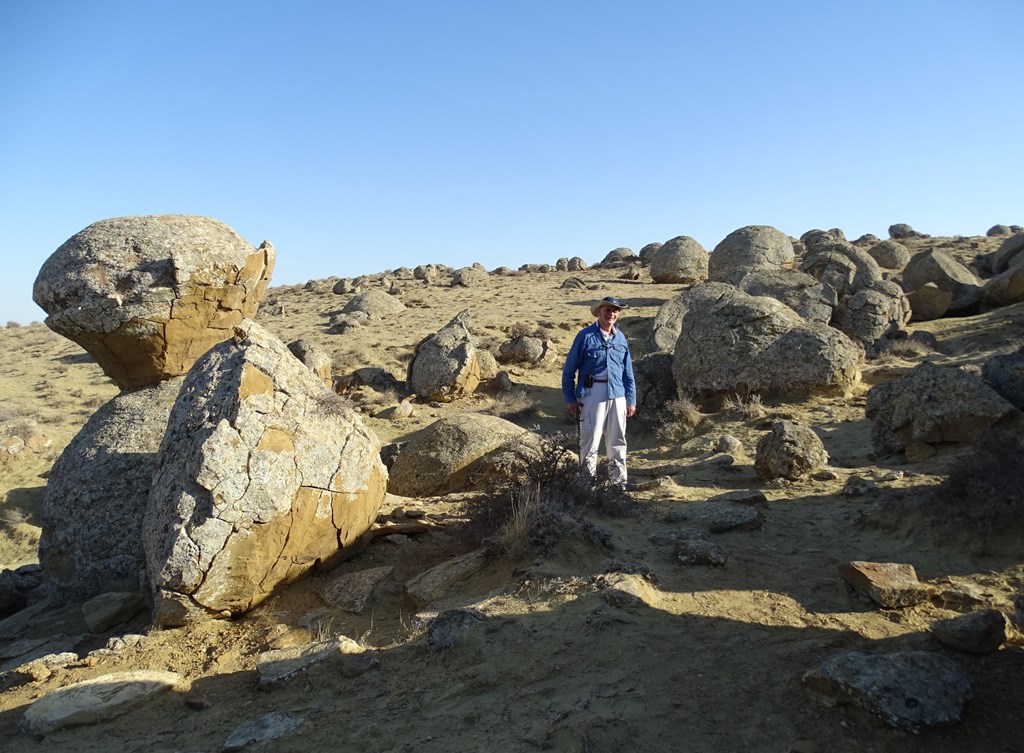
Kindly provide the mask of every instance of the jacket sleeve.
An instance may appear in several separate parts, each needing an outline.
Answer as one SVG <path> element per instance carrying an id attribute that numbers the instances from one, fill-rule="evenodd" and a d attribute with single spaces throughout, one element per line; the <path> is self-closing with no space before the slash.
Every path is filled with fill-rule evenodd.
<path id="1" fill-rule="evenodd" d="M 566 359 L 562 373 L 562 387 L 564 403 L 568 405 L 577 402 L 576 391 L 576 375 L 581 365 L 584 334 L 581 330 L 575 338 Z"/>
<path id="2" fill-rule="evenodd" d="M 623 385 L 626 397 L 627 405 L 632 406 L 636 406 L 637 402 L 637 393 L 630 349 L 627 341 L 625 355 L 623 365 Z"/>

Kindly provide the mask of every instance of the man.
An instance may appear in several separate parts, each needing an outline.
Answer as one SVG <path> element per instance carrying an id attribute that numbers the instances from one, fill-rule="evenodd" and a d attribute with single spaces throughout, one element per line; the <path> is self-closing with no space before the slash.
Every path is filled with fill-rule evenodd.
<path id="1" fill-rule="evenodd" d="M 596 474 L 598 449 L 603 435 L 611 467 L 610 480 L 613 485 L 625 488 L 627 480 L 626 457 L 626 418 L 634 416 L 636 408 L 636 390 L 630 351 L 626 338 L 616 326 L 620 311 L 628 306 L 610 295 L 594 304 L 590 310 L 598 321 L 577 333 L 563 368 L 562 381 L 563 396 L 567 409 L 579 423 L 581 472 L 594 478 Z"/>

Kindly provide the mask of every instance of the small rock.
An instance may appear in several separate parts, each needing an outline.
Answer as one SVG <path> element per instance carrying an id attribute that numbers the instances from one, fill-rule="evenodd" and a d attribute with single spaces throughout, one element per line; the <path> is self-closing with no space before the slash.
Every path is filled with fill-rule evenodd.
<path id="1" fill-rule="evenodd" d="M 276 740 L 291 734 L 300 728 L 306 722 L 303 717 L 293 713 L 284 711 L 274 711 L 244 722 L 235 729 L 224 743 L 222 749 L 225 753 L 242 750 Z"/>
<path id="2" fill-rule="evenodd" d="M 762 511 L 751 507 L 744 507 L 730 510 L 716 510 L 708 520 L 709 530 L 713 533 L 722 533 L 735 530 L 749 531 L 761 529 L 765 522 L 765 516 Z"/>
<path id="3" fill-rule="evenodd" d="M 729 555 L 724 547 L 706 540 L 696 539 L 691 539 L 677 543 L 674 553 L 675 559 L 682 564 L 693 565 L 725 566 Z"/>
<path id="4" fill-rule="evenodd" d="M 82 606 L 82 615 L 91 632 L 96 633 L 101 633 L 114 625 L 128 621 L 143 609 L 144 601 L 141 592 L 105 592 L 85 602 Z"/>
<path id="5" fill-rule="evenodd" d="M 429 652 L 434 653 L 452 648 L 456 645 L 463 635 L 484 621 L 485 617 L 478 609 L 449 609 L 441 613 L 429 623 L 427 634 L 427 646 Z"/>
<path id="6" fill-rule="evenodd" d="M 869 479 L 854 475 L 849 477 L 844 485 L 842 493 L 848 496 L 860 496 L 877 490 L 877 484 Z"/>
<path id="7" fill-rule="evenodd" d="M 262 689 L 278 687 L 286 683 L 290 679 L 314 665 L 341 654 L 355 653 L 362 651 L 356 642 L 344 636 L 340 636 L 335 640 L 314 642 L 301 646 L 267 651 L 260 654 L 257 660 L 258 687 Z"/>
<path id="8" fill-rule="evenodd" d="M 900 608 L 914 605 L 929 599 L 930 589 L 920 582 L 912 565 L 896 563 L 879 563 L 860 561 L 852 561 L 839 565 L 839 571 L 842 578 L 857 591 L 867 596 L 877 604 L 885 608 Z"/>
<path id="9" fill-rule="evenodd" d="M 932 623 L 930 630 L 932 634 L 940 643 L 955 649 L 976 654 L 989 654 L 999 649 L 1006 639 L 1006 618 L 999 610 L 991 609 L 970 613 Z"/>

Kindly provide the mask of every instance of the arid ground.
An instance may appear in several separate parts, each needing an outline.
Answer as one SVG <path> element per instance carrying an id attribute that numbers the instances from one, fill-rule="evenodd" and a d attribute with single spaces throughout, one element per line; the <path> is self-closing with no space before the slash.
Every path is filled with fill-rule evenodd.
<path id="1" fill-rule="evenodd" d="M 607 546 L 567 536 L 549 551 L 497 559 L 426 608 L 407 601 L 399 584 L 430 567 L 479 546 L 466 531 L 466 493 L 439 498 L 387 498 L 382 516 L 401 506 L 430 530 L 399 538 L 381 537 L 333 570 L 306 577 L 242 618 L 185 629 L 150 631 L 145 616 L 91 636 L 75 609 L 44 614 L 10 635 L 0 622 L 0 647 L 22 638 L 52 636 L 53 652 L 73 651 L 83 658 L 38 679 L 5 677 L 0 694 L 0 748 L 11 751 L 219 751 L 238 724 L 277 709 L 302 716 L 303 726 L 264 748 L 277 751 L 647 751 L 812 753 L 1024 751 L 1024 642 L 1016 632 L 999 652 L 986 656 L 956 654 L 939 646 L 927 631 L 932 621 L 959 613 L 935 601 L 887 611 L 845 588 L 836 566 L 851 560 L 910 563 L 923 581 L 979 594 L 984 604 L 1010 612 L 1012 596 L 1024 593 L 1024 546 L 1017 537 L 960 535 L 921 504 L 970 447 L 942 444 L 933 457 L 916 462 L 874 455 L 864 403 L 871 385 L 907 372 L 924 359 L 969 367 L 1021 345 L 1024 303 L 972 316 L 910 324 L 937 337 L 938 351 L 868 360 L 859 389 L 849 396 L 726 408 L 707 415 L 690 435 L 671 438 L 652 427 L 665 417 L 637 415 L 630 432 L 629 465 L 638 511 L 617 517 L 590 516 L 610 534 Z M 394 282 L 406 311 L 341 334 L 329 334 L 329 320 L 351 296 L 332 294 L 333 280 L 270 289 L 257 319 L 287 343 L 302 337 L 326 350 L 340 376 L 360 367 L 381 367 L 401 381 L 415 344 L 463 310 L 470 309 L 473 335 L 495 348 L 514 332 L 539 332 L 551 340 L 559 354 L 539 366 L 507 366 L 514 391 L 500 395 L 485 389 L 453 404 L 414 403 L 411 418 L 392 418 L 402 392 L 359 387 L 347 394 L 383 443 L 402 441 L 440 417 L 467 411 L 496 413 L 545 435 L 574 431 L 559 390 L 562 358 L 596 298 L 613 294 L 629 304 L 620 322 L 638 357 L 659 306 L 683 288 L 621 277 L 621 269 L 493 275 L 473 288 L 401 278 Z M 37 561 L 39 503 L 48 468 L 89 416 L 118 390 L 79 347 L 35 323 L 0 329 L 0 385 L 5 423 L 35 424 L 52 445 L 24 451 L 1 467 L 0 566 L 12 568 Z M 845 649 L 925 648 L 949 654 L 973 679 L 974 694 L 959 725 L 914 735 L 889 729 L 853 708 L 835 705 L 804 687 L 802 674 L 832 653 Z M 111 721 L 34 738 L 17 730 L 26 706 L 57 687 L 106 673 L 144 668 L 182 674 L 181 687 Z M 716 535 L 730 555 L 723 567 L 685 566 L 649 536 L 675 524 L 698 525 L 723 493 L 758 489 L 768 497 L 763 528 Z M 257 689 L 256 658 L 270 647 L 341 634 L 378 649 L 379 667 L 354 677 L 325 662 L 277 689 Z M 815 428 L 825 443 L 834 478 L 761 484 L 753 474 L 754 447 L 775 420 L 784 418 Z M 382 590 L 362 616 L 327 607 L 319 594 L 338 574 L 393 564 L 396 587 Z M 428 652 L 423 615 L 454 607 L 473 607 L 483 615 L 482 623 L 449 651 Z M 648 574 L 651 586 L 645 605 L 615 606 L 601 597 L 601 577 L 623 567 Z M 724 434 L 740 439 L 747 453 L 731 466 L 698 463 Z M 965 260 L 995 248 L 997 238 L 940 239 Z M 89 657 L 88 652 L 127 632 L 146 635 L 137 646 Z M 853 475 L 872 482 L 859 494 L 845 493 Z M 561 288 L 570 275 L 584 280 L 589 290 Z"/>

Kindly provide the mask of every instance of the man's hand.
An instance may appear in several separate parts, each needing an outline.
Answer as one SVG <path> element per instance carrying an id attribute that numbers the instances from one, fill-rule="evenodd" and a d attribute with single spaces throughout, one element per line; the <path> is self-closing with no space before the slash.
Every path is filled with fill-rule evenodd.
<path id="1" fill-rule="evenodd" d="M 581 407 L 579 403 L 567 403 L 566 407 L 568 411 L 574 418 L 574 419 L 579 420 L 580 415 L 581 411 Z"/>
<path id="2" fill-rule="evenodd" d="M 633 417 L 636 411 L 636 406 L 630 405 L 632 406 L 627 406 L 626 413 L 627 418 Z"/>

